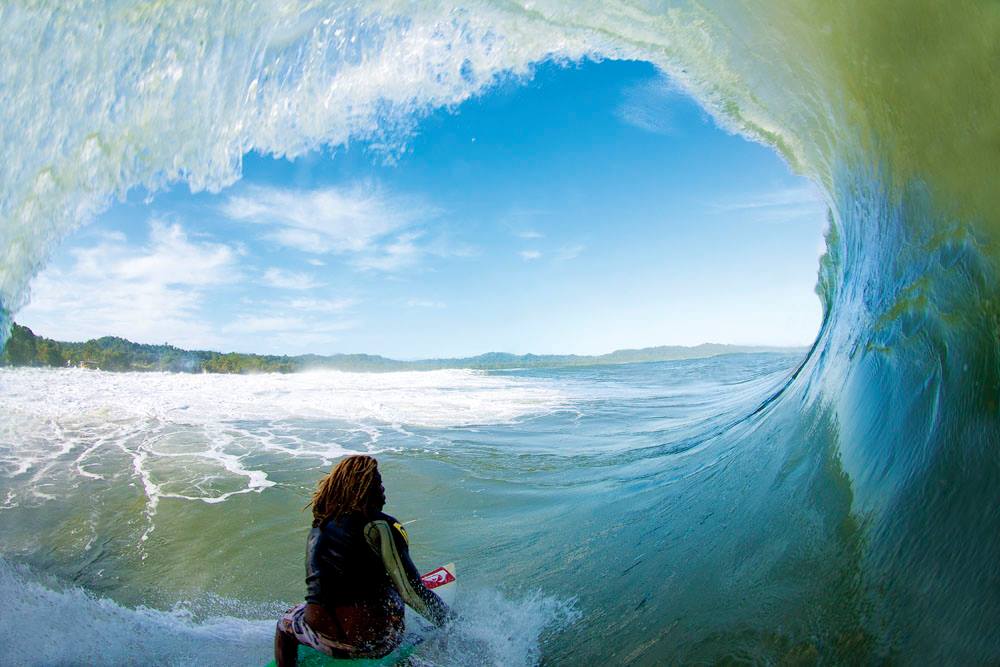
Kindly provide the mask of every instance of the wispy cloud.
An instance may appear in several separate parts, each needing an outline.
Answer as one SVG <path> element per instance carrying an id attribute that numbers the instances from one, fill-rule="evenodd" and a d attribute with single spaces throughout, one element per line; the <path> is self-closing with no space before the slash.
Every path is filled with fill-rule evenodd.
<path id="1" fill-rule="evenodd" d="M 527 241 L 534 241 L 545 237 L 543 230 L 545 221 L 553 215 L 552 211 L 541 208 L 525 207 L 515 204 L 508 209 L 498 212 L 497 224 L 515 238 Z"/>
<path id="2" fill-rule="evenodd" d="M 778 189 L 752 194 L 739 199 L 711 203 L 709 208 L 719 213 L 743 218 L 750 222 L 787 222 L 809 217 L 824 216 L 825 204 L 820 191 L 810 183 L 802 186 Z"/>
<path id="3" fill-rule="evenodd" d="M 280 289 L 299 290 L 309 290 L 322 286 L 322 283 L 305 273 L 289 271 L 278 268 L 268 268 L 263 275 L 263 280 L 266 285 Z"/>
<path id="4" fill-rule="evenodd" d="M 566 261 L 574 259 L 580 255 L 585 250 L 585 246 L 582 244 L 573 244 L 560 247 L 554 254 L 554 258 L 559 261 Z"/>
<path id="5" fill-rule="evenodd" d="M 333 352 L 331 346 L 338 341 L 338 334 L 356 328 L 360 324 L 355 320 L 322 320 L 279 313 L 262 314 L 242 314 L 224 328 L 225 333 L 247 340 L 248 333 L 252 338 L 255 348 L 268 347 L 289 354 Z"/>
<path id="6" fill-rule="evenodd" d="M 426 308 L 441 309 L 446 308 L 446 303 L 440 301 L 412 298 L 407 301 L 406 305 L 411 308 Z"/>
<path id="7" fill-rule="evenodd" d="M 286 354 L 314 353 L 331 352 L 341 333 L 359 327 L 359 321 L 349 316 L 351 310 L 358 302 L 355 298 L 297 298 L 285 300 L 266 300 L 244 299 L 241 304 L 247 309 L 239 313 L 219 329 L 232 340 L 240 341 L 246 350 L 269 350 Z"/>
<path id="8" fill-rule="evenodd" d="M 654 134 L 670 134 L 676 131 L 672 121 L 669 107 L 670 99 L 675 93 L 675 88 L 665 76 L 658 76 L 643 82 L 624 89 L 622 101 L 615 111 L 620 121 Z"/>
<path id="9" fill-rule="evenodd" d="M 102 230 L 97 232 L 97 237 L 104 241 L 122 243 L 126 242 L 127 238 L 125 234 L 120 231 Z"/>
<path id="10" fill-rule="evenodd" d="M 437 208 L 418 198 L 388 195 L 376 186 L 357 186 L 349 188 L 328 188 L 313 190 L 299 190 L 268 187 L 254 187 L 241 194 L 230 197 L 221 207 L 222 213 L 231 219 L 265 226 L 264 237 L 280 245 L 315 254 L 351 254 L 359 257 L 353 263 L 360 268 L 390 271 L 412 265 L 421 253 L 414 242 L 422 233 L 412 228 L 441 214 Z M 312 263 L 322 266 L 322 260 L 314 259 Z"/>
<path id="11" fill-rule="evenodd" d="M 525 250 L 519 252 L 518 255 L 525 261 L 533 261 L 542 257 L 542 253 L 536 250 Z"/>
<path id="12" fill-rule="evenodd" d="M 407 232 L 386 243 L 374 251 L 358 257 L 354 262 L 355 266 L 364 270 L 376 270 L 388 272 L 400 270 L 414 265 L 424 253 L 424 249 L 419 247 L 415 242 L 422 234 L 418 232 Z"/>
<path id="13" fill-rule="evenodd" d="M 232 333 L 283 333 L 300 331 L 305 327 L 306 321 L 300 318 L 271 315 L 241 315 L 233 322 L 225 327 L 225 331 Z"/>
<path id="14" fill-rule="evenodd" d="M 247 325 L 259 332 L 287 333 L 327 334 L 349 330 L 357 327 L 358 322 L 354 320 L 315 321 L 294 317 L 276 315 L 272 317 L 262 316 L 245 315 L 239 317 L 232 326 L 239 328 Z"/>
<path id="15" fill-rule="evenodd" d="M 48 268 L 34 280 L 32 303 L 21 312 L 22 318 L 36 323 L 46 335 L 69 340 L 78 340 L 113 334 L 144 342 L 168 342 L 195 347 L 210 345 L 218 340 L 214 330 L 198 317 L 206 294 L 214 288 L 232 283 L 241 277 L 237 270 L 237 251 L 228 245 L 191 240 L 180 224 L 152 220 L 147 244 L 138 247 L 130 246 L 121 235 L 105 235 L 98 244 L 73 250 L 69 268 Z"/>
<path id="16" fill-rule="evenodd" d="M 351 308 L 358 303 L 357 300 L 350 298 L 343 298 L 339 299 L 294 299 L 284 304 L 289 308 L 299 311 L 314 313 L 335 313 L 344 311 Z"/>

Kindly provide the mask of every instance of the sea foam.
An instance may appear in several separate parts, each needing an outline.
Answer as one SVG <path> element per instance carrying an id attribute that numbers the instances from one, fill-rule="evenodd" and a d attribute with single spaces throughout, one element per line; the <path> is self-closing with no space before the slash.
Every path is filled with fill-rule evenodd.
<path id="1" fill-rule="evenodd" d="M 283 375 L 232 375 L 149 373 L 111 373 L 87 370 L 0 369 L 0 405 L 6 417 L 0 424 L 0 474 L 19 482 L 8 494 L 2 508 L 26 502 L 43 502 L 58 490 L 80 484 L 79 478 L 103 479 L 102 463 L 110 454 L 129 456 L 134 474 L 145 490 L 151 515 L 163 497 L 221 503 L 233 495 L 260 491 L 272 485 L 265 471 L 245 465 L 245 459 L 263 453 L 281 457 L 308 458 L 327 466 L 338 457 L 359 451 L 378 453 L 383 431 L 508 423 L 565 408 L 570 402 L 566 392 L 545 381 L 459 370 L 373 374 L 328 371 Z M 304 431 L 302 424 L 322 423 L 318 432 Z"/>

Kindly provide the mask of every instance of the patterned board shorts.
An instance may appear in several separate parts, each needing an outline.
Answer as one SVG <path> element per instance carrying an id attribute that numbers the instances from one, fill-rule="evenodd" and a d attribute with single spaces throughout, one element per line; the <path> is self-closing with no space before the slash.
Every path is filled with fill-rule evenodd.
<path id="1" fill-rule="evenodd" d="M 339 641 L 326 635 L 315 632 L 305 621 L 305 615 L 306 603 L 303 602 L 287 610 L 277 623 L 278 630 L 282 633 L 292 635 L 301 643 L 332 657 L 354 657 L 366 653 L 358 647 Z"/>

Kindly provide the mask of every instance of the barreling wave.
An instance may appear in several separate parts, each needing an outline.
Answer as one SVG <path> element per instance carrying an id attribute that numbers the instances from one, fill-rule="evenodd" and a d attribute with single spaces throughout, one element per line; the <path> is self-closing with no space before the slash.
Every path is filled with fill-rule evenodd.
<path id="1" fill-rule="evenodd" d="M 859 623 L 880 639 L 864 644 L 867 655 L 983 662 L 1000 661 L 1000 644 L 991 630 L 1000 622 L 1000 464 L 1000 284 L 997 280 L 1000 184 L 1000 6 L 992 2 L 923 0 L 771 3 L 733 2 L 531 2 L 413 3 L 233 2 L 225 4 L 108 1 L 102 4 L 10 2 L 0 7 L 0 248 L 0 326 L 27 301 L 30 280 L 64 236 L 134 187 L 154 191 L 181 180 L 195 190 L 218 190 L 239 179 L 242 156 L 253 150 L 290 158 L 315 148 L 366 139 L 391 153 L 405 144 L 408 130 L 430 109 L 455 106 L 506 76 L 529 76 L 533 64 L 549 59 L 627 58 L 651 61 L 689 91 L 726 127 L 772 147 L 824 189 L 830 208 L 830 229 L 817 287 L 826 312 L 815 348 L 789 386 L 753 418 L 763 431 L 782 423 L 806 442 L 822 429 L 831 476 L 848 480 L 850 513 L 856 526 L 862 599 Z M 799 449 L 790 445 L 771 456 L 791 459 Z"/>

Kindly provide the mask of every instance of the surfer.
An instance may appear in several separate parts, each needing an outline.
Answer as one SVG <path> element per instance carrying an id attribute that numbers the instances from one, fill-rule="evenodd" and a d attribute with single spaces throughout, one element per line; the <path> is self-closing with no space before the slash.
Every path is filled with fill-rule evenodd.
<path id="1" fill-rule="evenodd" d="M 407 533 L 400 523 L 382 511 L 386 498 L 376 459 L 358 454 L 343 459 L 319 483 L 311 501 L 313 520 L 306 548 L 306 600 L 288 610 L 278 621 L 274 644 L 275 660 L 279 667 L 296 664 L 298 643 L 304 644 L 332 657 L 345 658 L 379 658 L 391 652 L 401 643 L 404 626 L 404 603 L 438 626 L 443 625 L 451 613 L 446 604 L 423 584 L 409 556 Z"/>

